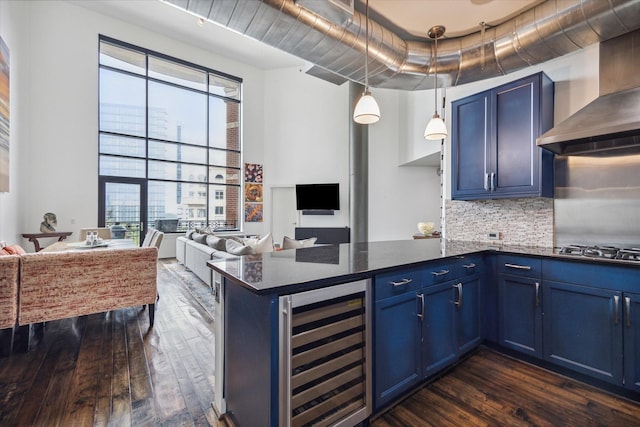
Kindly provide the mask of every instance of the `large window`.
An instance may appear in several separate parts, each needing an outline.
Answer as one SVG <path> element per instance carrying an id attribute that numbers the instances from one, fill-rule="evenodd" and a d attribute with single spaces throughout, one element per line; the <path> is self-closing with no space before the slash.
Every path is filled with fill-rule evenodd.
<path id="1" fill-rule="evenodd" d="M 210 225 L 219 230 L 240 230 L 242 211 L 241 199 L 242 159 L 240 131 L 241 79 L 177 59 L 101 36 L 100 40 L 99 121 L 99 175 L 101 180 L 145 180 L 146 184 L 142 203 L 134 197 L 120 196 L 118 210 L 108 204 L 104 199 L 104 218 L 98 220 L 107 226 L 127 223 L 127 218 L 115 216 L 115 212 L 133 211 L 141 206 L 146 206 L 146 214 L 140 221 L 146 220 L 147 226 L 162 228 L 166 231 L 180 231 L 197 226 Z M 140 224 L 140 230 L 148 228 Z"/>

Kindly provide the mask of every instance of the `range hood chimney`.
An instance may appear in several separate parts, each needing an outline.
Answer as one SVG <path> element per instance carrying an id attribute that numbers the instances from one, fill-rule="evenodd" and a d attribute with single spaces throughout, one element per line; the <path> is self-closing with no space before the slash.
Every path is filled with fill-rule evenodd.
<path id="1" fill-rule="evenodd" d="M 567 155 L 591 153 L 603 153 L 627 151 L 640 153 L 640 29 L 600 43 L 599 76 L 599 97 L 547 132 L 537 138 L 537 145 L 558 154 Z"/>

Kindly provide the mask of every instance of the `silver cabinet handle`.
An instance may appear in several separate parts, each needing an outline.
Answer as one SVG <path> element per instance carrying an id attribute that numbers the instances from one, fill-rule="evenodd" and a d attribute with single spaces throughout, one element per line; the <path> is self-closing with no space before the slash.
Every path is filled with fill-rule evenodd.
<path id="1" fill-rule="evenodd" d="M 535 307 L 539 307 L 540 304 L 539 291 L 540 286 L 538 282 L 536 282 L 535 285 Z"/>
<path id="2" fill-rule="evenodd" d="M 630 297 L 625 297 L 625 324 L 627 328 L 631 328 L 631 301 Z"/>
<path id="3" fill-rule="evenodd" d="M 491 192 L 495 191 L 495 175 L 497 175 L 493 172 L 492 171 L 490 180 L 491 188 Z"/>
<path id="4" fill-rule="evenodd" d="M 471 269 L 476 267 L 476 264 L 474 263 L 470 263 L 472 264 L 467 264 L 462 266 L 466 269 Z"/>
<path id="5" fill-rule="evenodd" d="M 425 307 L 424 302 L 424 296 L 421 292 L 421 294 L 418 294 L 417 297 L 420 301 L 421 302 L 421 306 L 420 313 L 417 314 L 418 318 L 423 319 L 424 319 L 424 311 Z"/>
<path id="6" fill-rule="evenodd" d="M 449 270 L 443 270 L 436 272 L 432 272 L 432 275 L 437 276 L 441 276 L 445 275 L 449 273 Z"/>
<path id="7" fill-rule="evenodd" d="M 412 282 L 412 279 L 405 278 L 398 282 L 394 281 L 392 281 L 389 283 L 395 287 L 402 286 L 408 284 Z"/>
<path id="8" fill-rule="evenodd" d="M 454 303 L 456 306 L 460 308 L 462 305 L 463 296 L 462 283 L 458 283 L 452 286 L 458 289 L 458 300 Z"/>
<path id="9" fill-rule="evenodd" d="M 619 316 L 619 296 L 615 295 L 614 296 L 614 324 L 617 325 L 618 325 L 620 321 Z"/>
<path id="10" fill-rule="evenodd" d="M 489 190 L 489 174 L 487 173 L 485 173 L 484 188 L 484 190 L 488 192 Z"/>
<path id="11" fill-rule="evenodd" d="M 508 268 L 511 268 L 525 270 L 531 270 L 531 266 L 518 265 L 514 264 L 506 263 L 503 265 Z"/>

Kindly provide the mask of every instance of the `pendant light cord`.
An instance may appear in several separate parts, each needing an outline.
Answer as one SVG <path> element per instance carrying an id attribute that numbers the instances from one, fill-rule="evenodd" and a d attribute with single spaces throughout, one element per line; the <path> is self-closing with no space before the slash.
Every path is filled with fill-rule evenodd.
<path id="1" fill-rule="evenodd" d="M 365 94 L 368 90 L 368 65 L 369 57 L 368 59 L 369 31 L 369 0 L 366 0 L 366 20 L 365 29 L 366 27 L 365 34 Z"/>
<path id="2" fill-rule="evenodd" d="M 438 63 L 437 56 L 437 45 L 438 35 L 436 32 L 435 39 L 435 49 L 434 70 L 434 104 L 435 114 L 437 114 L 437 109 L 438 105 L 437 100 L 437 65 L 438 67 L 437 61 Z"/>

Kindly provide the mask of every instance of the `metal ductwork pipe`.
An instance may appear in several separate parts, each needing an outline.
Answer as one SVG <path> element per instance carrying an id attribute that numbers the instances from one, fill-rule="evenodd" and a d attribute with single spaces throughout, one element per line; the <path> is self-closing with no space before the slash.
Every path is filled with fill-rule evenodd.
<path id="1" fill-rule="evenodd" d="M 438 40 L 438 86 L 452 86 L 499 76 L 567 54 L 591 44 L 601 42 L 640 28 L 640 0 L 547 0 L 499 25 L 461 37 Z M 164 0 L 191 12 L 310 62 L 334 77 L 331 81 L 364 81 L 365 15 L 356 11 L 351 20 L 340 26 L 299 5 L 293 0 Z M 433 89 L 433 79 L 428 78 L 435 60 L 431 41 L 406 41 L 375 21 L 370 21 L 369 61 L 369 82 L 371 87 L 411 90 Z"/>

